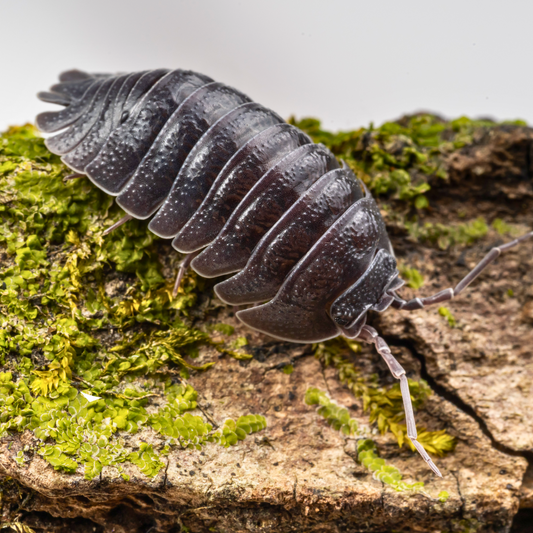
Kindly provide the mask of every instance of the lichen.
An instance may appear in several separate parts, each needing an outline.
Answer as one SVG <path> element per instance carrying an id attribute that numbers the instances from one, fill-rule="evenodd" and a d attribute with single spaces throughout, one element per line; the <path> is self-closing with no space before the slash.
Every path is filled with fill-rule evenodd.
<path id="1" fill-rule="evenodd" d="M 95 478 L 108 465 L 124 476 L 121 464 L 131 462 L 146 476 L 155 476 L 165 464 L 162 458 L 171 449 L 200 448 L 208 443 L 230 446 L 267 426 L 261 415 L 245 415 L 235 421 L 227 420 L 219 430 L 195 413 L 197 393 L 186 381 L 190 371 L 206 371 L 215 361 L 194 365 L 200 345 L 209 345 L 240 359 L 251 357 L 244 350 L 248 340 L 241 338 L 229 345 L 186 323 L 187 316 L 196 299 L 202 280 L 189 271 L 176 297 L 172 297 L 172 280 L 165 279 L 157 255 L 157 238 L 139 221 L 128 222 L 104 238 L 103 231 L 122 216 L 119 207 L 85 178 L 63 182 L 69 170 L 46 148 L 31 126 L 12 128 L 1 137 L 0 148 L 0 292 L 0 359 L 4 372 L 0 373 L 0 435 L 31 430 L 39 444 L 16 457 L 21 467 L 35 451 L 56 469 L 69 473 L 82 471 L 87 479 Z M 136 433 L 145 428 L 160 438 L 160 446 L 141 441 L 135 450 L 124 444 L 123 434 Z M 217 330 L 229 334 L 227 327 Z"/>

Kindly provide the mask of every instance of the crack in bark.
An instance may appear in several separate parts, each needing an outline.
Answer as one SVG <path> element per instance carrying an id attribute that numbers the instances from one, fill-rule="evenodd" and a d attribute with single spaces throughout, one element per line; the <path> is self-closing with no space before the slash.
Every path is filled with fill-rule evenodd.
<path id="1" fill-rule="evenodd" d="M 517 451 L 501 443 L 494 437 L 489 429 L 487 424 L 480 415 L 476 413 L 475 409 L 467 403 L 456 394 L 437 382 L 429 373 L 427 369 L 426 360 L 423 354 L 416 349 L 414 342 L 394 336 L 386 336 L 385 339 L 390 345 L 407 348 L 411 353 L 420 363 L 420 376 L 428 383 L 432 390 L 441 397 L 454 405 L 474 420 L 478 425 L 483 434 L 490 440 L 492 446 L 497 450 L 508 455 L 523 457 L 528 461 L 528 469 L 533 468 L 533 452 L 527 451 Z M 461 499 L 461 519 L 465 519 L 465 500 L 461 492 L 459 480 L 455 472 L 451 471 L 451 473 L 456 480 L 457 486 L 457 491 Z M 519 508 L 512 521 L 514 521 L 520 510 Z"/>
<path id="2" fill-rule="evenodd" d="M 164 489 L 167 485 L 168 474 L 168 470 L 170 463 L 170 455 L 167 459 L 167 462 L 166 467 L 164 473 L 164 479 L 162 484 Z"/>
<path id="3" fill-rule="evenodd" d="M 492 434 L 483 418 L 476 412 L 474 408 L 467 403 L 458 395 L 437 382 L 428 372 L 426 362 L 424 355 L 417 350 L 414 342 L 394 336 L 383 336 L 389 345 L 407 348 L 412 354 L 421 364 L 420 374 L 423 379 L 427 381 L 432 390 L 440 396 L 454 405 L 472 418 L 478 425 L 483 434 L 490 440 L 492 446 L 499 451 L 508 455 L 523 457 L 527 460 L 529 464 L 533 464 L 533 452 L 525 450 L 520 451 L 512 449 L 498 441 Z"/>
<path id="4" fill-rule="evenodd" d="M 460 516 L 463 519 L 465 515 L 465 509 L 466 503 L 461 491 L 460 483 L 458 478 L 454 471 L 450 471 L 451 475 L 455 478 L 457 486 L 457 491 L 461 500 Z"/>

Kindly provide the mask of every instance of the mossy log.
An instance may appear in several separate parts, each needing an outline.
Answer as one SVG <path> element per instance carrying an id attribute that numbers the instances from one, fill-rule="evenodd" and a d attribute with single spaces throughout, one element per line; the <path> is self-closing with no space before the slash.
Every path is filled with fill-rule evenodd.
<path id="1" fill-rule="evenodd" d="M 119 209 L 84 178 L 62 182 L 68 171 L 28 125 L 5 132 L 0 143 L 0 363 L 0 474 L 2 526 L 25 532 L 260 532 L 498 532 L 523 530 L 533 512 L 533 256 L 530 241 L 502 256 L 461 296 L 444 307 L 408 312 L 391 310 L 369 316 L 408 373 L 421 439 L 445 476 L 437 479 L 406 442 L 400 394 L 386 366 L 371 348 L 341 339 L 315 345 L 284 344 L 244 328 L 213 294 L 212 283 L 189 272 L 176 299 L 170 293 L 180 256 L 167 243 L 149 234 L 144 223 L 131 221 L 104 238 L 103 231 L 122 216 Z M 347 162 L 375 194 L 383 213 L 407 286 L 401 295 L 428 294 L 456 284 L 490 248 L 533 227 L 533 130 L 524 125 L 462 119 L 450 122 L 428 115 L 417 115 L 375 128 L 332 134 L 321 130 L 319 122 L 308 118 L 297 124 Z"/>

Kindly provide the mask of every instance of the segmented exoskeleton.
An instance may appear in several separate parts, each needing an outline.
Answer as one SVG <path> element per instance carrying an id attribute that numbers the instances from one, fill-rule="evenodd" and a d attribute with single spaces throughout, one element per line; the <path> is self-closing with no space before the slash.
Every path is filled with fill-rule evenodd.
<path id="1" fill-rule="evenodd" d="M 158 69 L 139 73 L 115 75 L 92 75 L 74 70 L 61 74 L 59 84 L 38 95 L 42 100 L 66 106 L 63 110 L 39 114 L 36 125 L 44 132 L 64 131 L 45 140 L 48 147 L 79 175 L 87 175 L 92 182 L 113 196 L 127 214 L 121 222 L 130 218 L 151 219 L 149 229 L 161 237 L 170 238 L 175 249 L 188 255 L 179 271 L 176 287 L 188 265 L 205 278 L 237 273 L 214 287 L 218 297 L 228 304 L 261 304 L 238 311 L 236 316 L 248 326 L 280 339 L 302 343 L 316 342 L 342 335 L 374 344 L 395 377 L 400 380 L 409 438 L 436 475 L 442 475 L 418 441 L 406 374 L 376 330 L 365 324 L 368 310 L 383 311 L 390 306 L 410 310 L 449 300 L 466 288 L 499 253 L 532 236 L 532 232 L 492 251 L 453 289 L 447 289 L 429 297 L 405 301 L 395 293 L 403 285 L 379 209 L 363 183 L 323 145 L 314 143 L 301 131 L 235 89 L 191 71 Z"/>

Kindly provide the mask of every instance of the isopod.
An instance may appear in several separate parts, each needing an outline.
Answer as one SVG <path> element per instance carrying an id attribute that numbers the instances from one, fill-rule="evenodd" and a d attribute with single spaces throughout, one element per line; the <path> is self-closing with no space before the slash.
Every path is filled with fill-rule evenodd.
<path id="1" fill-rule="evenodd" d="M 392 247 L 376 202 L 364 185 L 344 163 L 340 164 L 325 146 L 313 143 L 307 135 L 237 90 L 192 71 L 159 69 L 137 73 L 116 75 L 90 74 L 73 69 L 60 75 L 60 82 L 38 95 L 41 100 L 65 106 L 63 110 L 38 114 L 37 125 L 43 132 L 60 132 L 46 140 L 47 147 L 78 175 L 84 175 L 105 192 L 114 196 L 127 215 L 123 218 L 151 219 L 149 229 L 160 237 L 173 239 L 173 248 L 187 255 L 178 275 L 177 286 L 188 264 L 204 278 L 235 274 L 214 287 L 218 298 L 231 305 L 257 304 L 237 312 L 238 319 L 251 328 L 286 341 L 305 343 L 322 341 L 341 335 L 373 344 L 400 383 L 409 439 L 435 474 L 442 476 L 418 440 L 406 374 L 376 330 L 365 323 L 368 310 L 382 312 L 390 306 L 405 310 L 417 309 L 452 299 L 464 290 L 500 253 L 533 236 L 533 231 L 490 251 L 458 285 L 428 297 L 404 301 L 396 292 L 402 285 Z"/>

